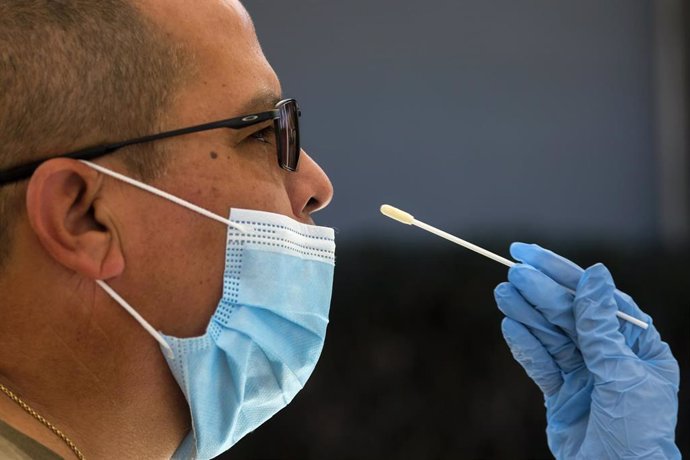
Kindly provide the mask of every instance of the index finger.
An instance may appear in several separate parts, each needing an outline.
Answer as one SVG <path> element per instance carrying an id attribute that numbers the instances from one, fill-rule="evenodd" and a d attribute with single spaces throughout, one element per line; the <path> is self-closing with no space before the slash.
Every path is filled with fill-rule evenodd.
<path id="1" fill-rule="evenodd" d="M 576 264 L 569 260 L 535 244 L 528 244 L 517 242 L 511 245 L 510 250 L 511 256 L 515 259 L 537 269 L 561 285 L 574 291 L 576 288 L 584 272 L 584 270 Z"/>

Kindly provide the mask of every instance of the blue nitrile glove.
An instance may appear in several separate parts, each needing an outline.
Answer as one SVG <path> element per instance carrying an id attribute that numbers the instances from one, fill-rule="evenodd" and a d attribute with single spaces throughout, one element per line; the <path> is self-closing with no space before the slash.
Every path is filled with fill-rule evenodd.
<path id="1" fill-rule="evenodd" d="M 682 457 L 674 441 L 678 407 L 679 368 L 668 345 L 662 341 L 649 316 L 642 312 L 630 297 L 616 290 L 610 274 L 604 265 L 598 264 L 586 270 L 559 256 L 538 246 L 516 243 L 511 246 L 511 256 L 522 262 L 509 270 L 509 282 L 496 287 L 495 296 L 500 310 L 507 316 L 502 323 L 503 335 L 513 355 L 544 393 L 547 412 L 547 435 L 549 448 L 556 458 L 618 459 L 646 458 L 675 459 Z M 615 310 L 620 310 L 648 323 L 647 331 L 615 317 Z"/>

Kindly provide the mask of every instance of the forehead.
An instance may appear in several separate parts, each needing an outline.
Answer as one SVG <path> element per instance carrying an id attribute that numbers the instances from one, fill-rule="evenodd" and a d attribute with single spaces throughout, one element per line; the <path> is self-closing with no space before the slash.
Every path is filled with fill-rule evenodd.
<path id="1" fill-rule="evenodd" d="M 183 105 L 185 114 L 203 113 L 203 118 L 224 118 L 236 114 L 248 107 L 248 103 L 259 95 L 280 95 L 280 85 L 277 77 L 265 57 L 258 41 L 252 20 L 243 5 L 238 0 L 147 0 L 141 9 L 152 18 L 174 42 L 183 46 L 192 59 L 194 71 L 177 100 Z M 257 111 L 268 107 L 256 107 Z M 204 120 L 188 120 L 195 123 Z"/>

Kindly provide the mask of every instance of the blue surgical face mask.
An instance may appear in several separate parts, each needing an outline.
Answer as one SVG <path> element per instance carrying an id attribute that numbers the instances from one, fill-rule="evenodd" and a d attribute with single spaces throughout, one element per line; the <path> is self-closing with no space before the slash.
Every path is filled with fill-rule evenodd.
<path id="1" fill-rule="evenodd" d="M 193 338 L 180 338 L 163 335 L 154 330 L 130 305 L 101 280 L 97 282 L 109 295 L 132 314 L 160 343 L 169 366 L 189 403 L 193 430 L 178 449 L 174 458 L 212 458 L 224 452 L 287 405 L 304 385 L 313 371 L 322 350 L 327 326 L 334 270 L 334 229 L 303 224 L 281 215 L 259 211 L 232 209 L 228 220 L 210 213 L 180 199 L 94 164 L 86 163 L 98 171 L 163 197 L 227 225 L 226 262 L 223 278 L 223 294 L 204 335 Z"/>

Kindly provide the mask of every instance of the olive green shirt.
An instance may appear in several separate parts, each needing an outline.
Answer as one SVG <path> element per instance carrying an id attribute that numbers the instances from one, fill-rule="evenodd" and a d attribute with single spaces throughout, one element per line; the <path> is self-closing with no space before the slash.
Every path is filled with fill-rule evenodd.
<path id="1" fill-rule="evenodd" d="M 16 430 L 1 420 L 0 421 L 0 458 L 3 460 L 59 460 L 63 458 L 46 447 L 29 437 Z"/>

